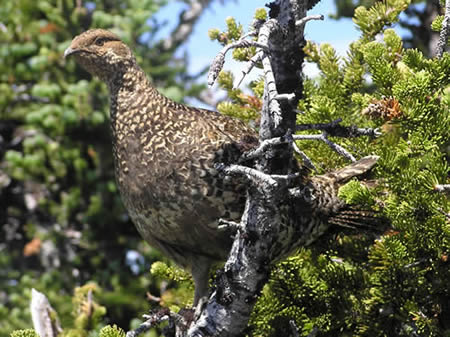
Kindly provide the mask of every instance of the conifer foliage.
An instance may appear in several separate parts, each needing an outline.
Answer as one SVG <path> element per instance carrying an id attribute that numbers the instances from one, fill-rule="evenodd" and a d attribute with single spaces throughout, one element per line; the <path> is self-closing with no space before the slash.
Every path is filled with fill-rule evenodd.
<path id="1" fill-rule="evenodd" d="M 299 108 L 305 112 L 298 117 L 300 123 L 321 123 L 343 118 L 343 123 L 378 127 L 383 135 L 374 140 L 348 139 L 340 143 L 361 155 L 376 152 L 381 158 L 376 169 L 377 179 L 370 190 L 356 182 L 351 182 L 341 190 L 341 195 L 347 202 L 370 205 L 384 214 L 391 224 L 391 228 L 375 238 L 359 232 L 338 233 L 308 249 L 302 249 L 298 254 L 278 264 L 256 307 L 251 324 L 256 335 L 277 336 L 293 334 L 288 321 L 294 320 L 301 336 L 442 336 L 450 333 L 450 295 L 448 281 L 450 270 L 448 255 L 450 250 L 450 206 L 448 194 L 436 192 L 438 184 L 448 184 L 450 177 L 449 165 L 450 127 L 450 55 L 445 52 L 441 58 L 427 59 L 419 50 L 403 48 L 402 40 L 393 29 L 386 29 L 408 5 L 407 1 L 377 2 L 371 9 L 358 8 L 353 20 L 361 32 L 361 38 L 352 44 L 346 57 L 338 57 L 332 46 L 327 44 L 317 45 L 309 41 L 305 49 L 310 61 L 316 63 L 321 71 L 318 79 L 306 79 L 304 97 Z M 302 142 L 297 145 L 313 158 L 314 162 L 330 167 L 339 163 L 341 159 L 324 146 Z"/>
<path id="2" fill-rule="evenodd" d="M 389 221 L 389 228 L 378 232 L 337 228 L 311 247 L 303 247 L 295 254 L 276 265 L 255 306 L 247 331 L 253 336 L 442 336 L 450 335 L 450 200 L 445 184 L 450 184 L 450 54 L 444 52 L 440 58 L 426 58 L 420 50 L 404 48 L 402 39 L 391 27 L 410 4 L 408 0 L 387 0 L 356 11 L 353 20 L 361 33 L 360 38 L 351 44 L 345 57 L 338 56 L 332 45 L 308 42 L 304 49 L 309 62 L 316 63 L 321 72 L 317 78 L 304 80 L 303 98 L 298 105 L 298 124 L 331 122 L 341 118 L 344 125 L 379 128 L 381 137 L 332 138 L 358 158 L 371 154 L 380 155 L 373 180 L 364 185 L 352 180 L 340 190 L 340 197 L 349 203 L 370 207 Z M 44 289 L 64 326 L 73 326 L 64 332 L 71 336 L 85 335 L 88 331 L 101 336 L 125 336 L 118 326 L 105 326 L 107 316 L 126 331 L 130 317 L 120 315 L 126 311 L 143 313 L 148 304 L 136 294 L 145 286 L 158 293 L 158 282 L 150 284 L 148 275 L 131 277 L 124 275 L 119 256 L 132 245 L 149 261 L 157 260 L 154 251 L 142 248 L 115 194 L 104 127 L 107 117 L 104 86 L 72 67 L 70 74 L 65 73 L 60 56 L 72 36 L 94 23 L 105 28 L 115 27 L 117 33 L 141 56 L 148 51 L 154 59 L 139 58 L 139 63 L 160 82 L 169 75 L 166 83 L 183 96 L 187 93 L 176 85 L 174 74 L 180 70 L 166 67 L 167 55 L 154 55 L 140 39 L 145 21 L 159 4 L 149 1 L 122 1 L 123 6 L 112 6 L 109 1 L 96 1 L 94 10 L 61 0 L 56 6 L 42 0 L 20 9 L 13 1 L 0 9 L 11 14 L 0 34 L 1 41 L 8 42 L 0 47 L 0 158 L 0 222 L 7 224 L 2 230 L 2 250 L 7 254 L 0 254 L 0 335 L 31 326 L 25 300 L 33 286 Z M 221 112 L 244 119 L 257 126 L 264 84 L 262 78 L 250 84 L 252 95 L 235 88 L 231 74 L 222 72 L 218 81 L 231 98 L 217 107 Z M 185 293 L 191 289 L 184 274 L 159 262 L 153 265 L 152 273 L 160 279 L 184 283 L 176 292 L 165 292 L 159 302 L 174 310 L 187 305 Z M 311 141 L 297 141 L 296 145 L 311 159 L 316 168 L 314 174 L 345 165 L 347 160 L 324 144 Z M 238 40 L 243 34 L 243 28 L 229 17 L 226 31 L 210 30 L 210 36 L 223 44 Z M 86 296 L 89 291 L 94 292 L 95 321 L 86 321 Z M 232 56 L 241 61 L 251 60 L 256 51 L 251 48 L 238 48 Z M 67 304 L 68 294 L 73 293 L 75 274 L 81 284 L 94 278 L 100 286 L 91 284 L 76 289 L 73 304 Z M 36 336 L 32 330 L 19 330 L 11 336 Z M 443 20 L 439 16 L 432 28 L 440 31 Z M 255 20 L 265 18 L 265 10 L 256 11 Z M 118 11 L 110 14 L 110 7 Z"/>
<path id="3" fill-rule="evenodd" d="M 109 131 L 109 107 L 106 87 L 75 64 L 73 60 L 64 60 L 63 53 L 74 36 L 92 27 L 110 29 L 120 36 L 135 52 L 139 63 L 147 73 L 152 75 L 154 83 L 173 99 L 180 100 L 187 96 L 195 96 L 203 86 L 197 86 L 185 72 L 186 59 L 173 57 L 177 48 L 164 49 L 156 35 L 163 25 L 151 17 L 167 2 L 156 0 L 133 1 L 99 0 L 91 1 L 44 0 L 40 1 L 2 1 L 0 7 L 0 336 L 7 336 L 12 330 L 32 328 L 29 306 L 32 287 L 44 293 L 59 315 L 63 329 L 75 329 L 72 335 L 86 336 L 88 331 L 97 329 L 98 318 L 84 317 L 71 301 L 75 288 L 93 279 L 99 286 L 93 294 L 94 298 L 107 308 L 107 317 L 125 328 L 129 328 L 130 320 L 147 309 L 146 290 L 159 295 L 159 283 L 147 276 L 150 263 L 161 257 L 158 253 L 143 243 L 123 208 L 114 182 Z M 103 312 L 101 324 L 105 324 Z"/>

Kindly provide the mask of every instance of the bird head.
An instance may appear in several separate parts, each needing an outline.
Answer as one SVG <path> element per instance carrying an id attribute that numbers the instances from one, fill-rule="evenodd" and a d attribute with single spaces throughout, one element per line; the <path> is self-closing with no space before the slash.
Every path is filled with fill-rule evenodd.
<path id="1" fill-rule="evenodd" d="M 72 41 L 70 46 L 64 51 L 64 57 L 73 56 L 78 63 L 86 70 L 93 75 L 97 76 L 101 79 L 106 81 L 119 72 L 122 71 L 135 63 L 135 59 L 130 49 L 114 34 L 106 30 L 100 29 L 91 29 L 75 37 Z"/>

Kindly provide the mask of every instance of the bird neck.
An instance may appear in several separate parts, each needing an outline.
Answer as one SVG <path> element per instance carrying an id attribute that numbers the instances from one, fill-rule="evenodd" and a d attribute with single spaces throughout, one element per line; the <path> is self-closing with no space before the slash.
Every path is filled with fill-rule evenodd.
<path id="1" fill-rule="evenodd" d="M 150 82 L 144 71 L 133 61 L 129 66 L 123 67 L 117 71 L 106 81 L 110 92 L 110 106 L 111 124 L 113 135 L 124 132 L 128 128 L 132 126 L 132 122 L 133 116 L 129 115 L 129 111 L 139 111 L 143 114 L 142 108 L 149 104 L 151 100 L 155 102 L 160 95 Z"/>

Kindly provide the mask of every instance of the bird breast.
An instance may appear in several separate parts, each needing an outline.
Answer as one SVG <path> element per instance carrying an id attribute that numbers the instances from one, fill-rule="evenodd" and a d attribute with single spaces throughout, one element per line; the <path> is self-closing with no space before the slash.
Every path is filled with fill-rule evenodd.
<path id="1" fill-rule="evenodd" d="M 153 118 L 149 124 L 150 117 L 125 117 L 116 125 L 116 141 L 113 147 L 118 185 L 124 204 L 142 236 L 151 244 L 155 245 L 154 240 L 163 240 L 173 245 L 203 251 L 219 259 L 223 259 L 228 251 L 231 239 L 226 234 L 218 231 L 217 227 L 219 218 L 236 220 L 242 212 L 245 201 L 245 189 L 219 177 L 214 167 L 217 150 L 210 144 L 202 144 L 197 141 L 199 137 L 187 134 L 188 126 L 183 130 L 183 121 L 164 122 L 163 118 Z M 205 242 L 203 248 L 186 246 L 190 244 L 198 246 L 198 242 Z"/>

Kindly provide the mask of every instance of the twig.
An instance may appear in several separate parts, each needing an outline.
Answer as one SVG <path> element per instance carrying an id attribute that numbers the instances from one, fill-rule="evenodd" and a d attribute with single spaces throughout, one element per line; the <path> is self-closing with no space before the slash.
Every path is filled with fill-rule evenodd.
<path id="1" fill-rule="evenodd" d="M 248 167 L 234 164 L 227 166 L 221 163 L 215 165 L 216 170 L 225 174 L 230 175 L 237 175 L 244 176 L 257 186 L 263 187 L 276 188 L 278 185 L 277 181 L 269 175 L 262 172 L 258 170 Z"/>
<path id="2" fill-rule="evenodd" d="M 153 327 L 164 321 L 169 320 L 171 314 L 170 313 L 169 309 L 165 308 L 165 309 L 160 310 L 151 314 L 152 315 L 143 315 L 143 317 L 147 320 L 141 324 L 137 329 L 129 331 L 126 333 L 126 337 L 136 337 L 144 333 Z"/>
<path id="3" fill-rule="evenodd" d="M 247 34 L 242 37 L 242 38 L 235 42 L 227 45 L 217 54 L 213 61 L 209 70 L 208 77 L 208 85 L 211 86 L 213 85 L 219 73 L 223 67 L 225 60 L 226 53 L 231 49 L 240 48 L 256 47 L 268 52 L 268 48 L 267 44 L 261 43 L 258 41 L 251 41 L 244 39 L 249 35 Z"/>
<path id="4" fill-rule="evenodd" d="M 161 301 L 161 297 L 155 296 L 150 293 L 151 292 L 146 292 L 146 296 L 148 300 L 153 302 L 160 303 Z"/>
<path id="5" fill-rule="evenodd" d="M 353 162 L 357 161 L 356 160 L 353 155 L 352 155 L 346 150 L 341 146 L 333 142 L 328 139 L 328 133 L 324 131 L 319 135 L 295 135 L 293 136 L 294 140 L 315 140 L 322 141 L 328 145 L 331 149 Z"/>
<path id="6" fill-rule="evenodd" d="M 293 334 L 293 337 L 300 337 L 298 329 L 294 320 L 290 320 L 289 323 L 291 330 Z"/>
<path id="7" fill-rule="evenodd" d="M 299 126 L 303 130 L 311 129 L 324 130 L 321 135 L 290 135 L 291 139 L 296 140 L 315 140 L 322 141 L 328 145 L 333 150 L 353 162 L 357 161 L 352 154 L 351 154 L 341 146 L 329 140 L 330 130 L 335 136 L 348 137 L 353 137 L 366 135 L 367 136 L 372 136 L 376 134 L 376 129 L 367 129 L 352 127 L 343 127 L 337 124 L 341 123 L 341 118 L 330 123 L 322 124 L 307 124 Z M 263 140 L 257 148 L 244 154 L 240 160 L 243 161 L 256 158 L 262 155 L 267 148 L 289 142 L 287 135 L 280 137 Z M 293 142 L 292 144 L 294 151 L 302 157 L 307 167 L 316 170 L 316 168 L 310 159 L 306 155 L 306 154 L 299 149 L 297 145 Z M 339 131 L 332 131 L 338 127 Z"/>
<path id="8" fill-rule="evenodd" d="M 450 213 L 447 213 L 441 208 L 436 209 L 448 219 L 446 220 L 449 220 L 450 222 Z"/>
<path id="9" fill-rule="evenodd" d="M 261 61 L 264 54 L 262 50 L 260 50 L 248 61 L 245 67 L 241 72 L 241 77 L 237 80 L 235 86 L 234 84 L 234 88 L 238 88 L 244 79 L 251 71 L 256 64 Z"/>
<path id="10" fill-rule="evenodd" d="M 246 161 L 252 159 L 258 158 L 258 157 L 262 156 L 267 148 L 286 143 L 289 141 L 286 136 L 282 136 L 284 137 L 279 137 L 268 139 L 265 140 L 261 142 L 257 148 L 244 153 L 240 159 L 242 161 Z"/>
<path id="11" fill-rule="evenodd" d="M 279 175 L 276 174 L 270 175 L 256 169 L 245 166 L 237 165 L 231 164 L 233 165 L 226 166 L 221 163 L 215 165 L 216 170 L 225 174 L 230 175 L 236 175 L 245 176 L 249 180 L 256 186 L 264 190 L 267 188 L 271 191 L 279 186 L 278 181 L 288 182 L 299 177 L 298 173 Z M 237 224 L 238 228 L 241 224 Z"/>
<path id="12" fill-rule="evenodd" d="M 356 158 L 349 152 L 344 148 L 338 144 L 333 142 L 328 139 L 328 134 L 325 132 L 322 133 L 323 139 L 323 141 L 333 150 L 339 154 L 345 157 L 353 162 L 356 162 Z"/>
<path id="13" fill-rule="evenodd" d="M 55 311 L 50 304 L 46 296 L 42 293 L 33 288 L 32 287 L 30 309 L 34 328 L 38 335 L 42 337 L 55 337 L 62 332 L 61 326 Z"/>
<path id="14" fill-rule="evenodd" d="M 273 121 L 275 130 L 281 121 L 281 108 L 279 103 L 276 99 L 276 96 L 278 96 L 278 92 L 276 86 L 276 84 L 270 60 L 265 56 L 262 61 L 264 70 L 265 84 L 267 90 L 269 106 L 269 110 L 272 114 Z"/>
<path id="15" fill-rule="evenodd" d="M 357 128 L 353 126 L 352 127 L 348 127 L 352 129 L 351 130 L 350 134 L 355 137 L 360 136 L 368 136 L 372 138 L 375 138 L 381 136 L 382 134 L 379 130 L 378 128 L 372 129 L 374 128 Z"/>
<path id="16" fill-rule="evenodd" d="M 321 130 L 326 131 L 329 135 L 337 137 L 350 138 L 362 136 L 367 136 L 375 138 L 381 135 L 381 132 L 376 128 L 359 128 L 355 126 L 341 126 L 342 119 L 340 118 L 328 123 L 302 124 L 296 125 L 295 131 L 316 130 Z"/>
<path id="17" fill-rule="evenodd" d="M 240 163 L 248 160 L 255 159 L 264 155 L 266 150 L 271 147 L 283 144 L 288 144 L 291 146 L 295 145 L 293 136 L 292 132 L 289 128 L 284 136 L 267 139 L 263 140 L 256 149 L 251 150 L 243 154 L 240 159 Z"/>
<path id="18" fill-rule="evenodd" d="M 439 59 L 440 58 L 442 57 L 446 47 L 450 30 L 450 0 L 446 0 L 445 5 L 445 9 L 444 20 L 442 21 L 442 25 L 437 46 L 437 50 L 436 55 Z"/>
<path id="19" fill-rule="evenodd" d="M 293 148 L 296 153 L 301 156 L 305 166 L 313 170 L 317 171 L 317 169 L 309 157 L 302 151 L 299 148 L 295 142 L 293 142 Z"/>
<path id="20" fill-rule="evenodd" d="M 428 259 L 421 259 L 417 261 L 406 265 L 405 264 L 404 268 L 407 269 L 411 268 L 416 267 L 428 261 L 426 260 Z"/>
<path id="21" fill-rule="evenodd" d="M 253 67 L 255 62 L 259 59 L 261 59 L 263 66 L 265 81 L 266 91 L 268 95 L 269 109 L 273 115 L 274 128 L 277 128 L 281 120 L 281 109 L 279 103 L 277 102 L 278 92 L 276 86 L 271 63 L 268 57 L 269 50 L 268 43 L 270 34 L 279 27 L 276 20 L 272 19 L 267 21 L 260 27 L 257 41 L 249 41 L 244 39 L 250 34 L 254 34 L 254 32 L 248 34 L 244 36 L 239 40 L 224 47 L 215 57 L 210 67 L 208 75 L 208 85 L 212 86 L 224 65 L 226 53 L 231 49 L 236 48 L 244 48 L 252 46 L 259 48 L 259 50 L 250 63 L 244 71 L 242 76 L 237 85 L 241 83 L 243 79 L 250 71 Z M 287 98 L 292 99 L 292 96 L 280 96 L 280 98 Z"/>
<path id="22" fill-rule="evenodd" d="M 287 135 L 280 137 L 268 139 L 261 142 L 259 146 L 255 149 L 247 152 L 243 154 L 241 158 L 240 157 L 241 162 L 247 160 L 254 159 L 263 155 L 268 147 L 270 147 L 290 142 L 291 141 L 294 151 L 301 156 L 305 165 L 309 168 L 313 170 L 317 170 L 315 166 L 310 159 L 304 152 L 300 150 L 295 142 L 293 142 L 295 136 L 289 134 L 289 140 Z"/>
<path id="23" fill-rule="evenodd" d="M 273 174 L 269 176 L 275 180 L 280 181 L 284 181 L 288 183 L 291 181 L 300 177 L 300 174 L 298 173 L 292 173 L 288 174 L 282 175 Z"/>
<path id="24" fill-rule="evenodd" d="M 305 17 L 295 22 L 296 26 L 304 26 L 308 21 L 317 20 L 324 20 L 324 16 L 322 15 L 312 15 Z"/>
<path id="25" fill-rule="evenodd" d="M 281 100 L 279 101 L 284 100 L 290 101 L 294 99 L 295 99 L 295 94 L 293 93 L 287 94 L 289 93 L 284 93 L 286 94 L 279 94 L 276 96 L 275 97 L 276 100 Z"/>
<path id="26" fill-rule="evenodd" d="M 242 229 L 242 225 L 241 224 L 236 222 L 223 219 L 219 219 L 219 223 L 218 228 L 220 230 L 230 230 L 235 233 L 236 232 L 241 229 Z"/>
<path id="27" fill-rule="evenodd" d="M 449 192 L 450 192 L 450 184 L 437 184 L 434 186 L 434 190 L 440 193 Z"/>

